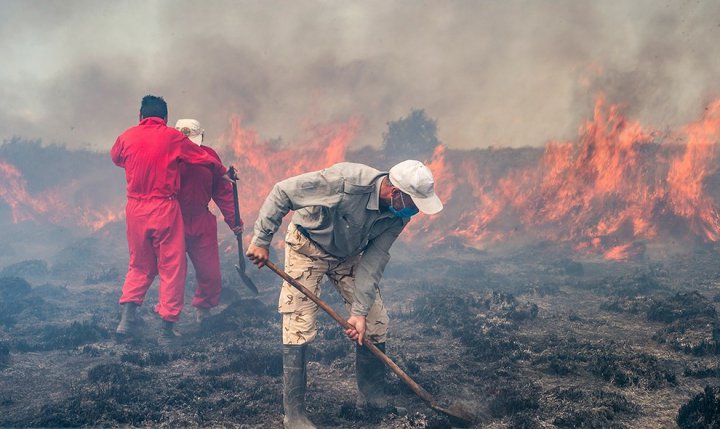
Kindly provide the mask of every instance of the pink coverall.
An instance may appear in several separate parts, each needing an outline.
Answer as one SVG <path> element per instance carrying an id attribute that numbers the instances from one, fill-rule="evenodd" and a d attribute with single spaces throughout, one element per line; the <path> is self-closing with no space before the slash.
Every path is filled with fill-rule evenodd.
<path id="1" fill-rule="evenodd" d="M 179 198 L 184 224 L 186 249 L 196 273 L 197 287 L 191 305 L 198 308 L 212 308 L 219 304 L 221 288 L 221 278 L 217 232 L 217 223 L 215 215 L 209 211 L 208 204 L 212 198 L 220 210 L 226 223 L 232 229 L 235 225 L 235 213 L 233 197 L 232 184 L 223 178 L 214 170 L 202 165 L 195 165 L 183 164 L 180 171 L 181 177 L 181 187 Z M 199 147 L 220 162 L 220 158 L 212 148 L 205 146 Z"/>

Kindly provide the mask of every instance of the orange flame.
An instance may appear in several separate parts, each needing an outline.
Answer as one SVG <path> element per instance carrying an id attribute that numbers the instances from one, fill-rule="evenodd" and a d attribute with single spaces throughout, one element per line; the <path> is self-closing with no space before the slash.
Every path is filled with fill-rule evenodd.
<path id="1" fill-rule="evenodd" d="M 30 196 L 26 189 L 26 183 L 21 174 L 13 165 L 4 162 L 0 159 L 0 180 L 3 184 L 0 188 L 0 198 L 10 207 L 13 224 L 23 221 L 36 219 L 36 215 L 48 212 L 47 206 L 41 200 Z"/>
<path id="2" fill-rule="evenodd" d="M 567 142 L 550 142 L 542 151 L 530 148 L 518 149 L 451 150 L 440 144 L 427 162 L 435 177 L 437 193 L 445 204 L 445 210 L 434 216 L 419 215 L 411 222 L 401 239 L 429 245 L 450 244 L 486 248 L 505 243 L 521 244 L 546 240 L 570 244 L 576 251 L 595 254 L 611 260 L 625 260 L 641 256 L 646 252 L 646 243 L 670 238 L 699 239 L 710 242 L 720 241 L 719 196 L 715 190 L 720 182 L 717 145 L 720 135 L 720 100 L 709 105 L 703 118 L 674 132 L 648 129 L 624 117 L 617 105 L 607 105 L 602 97 L 598 97 L 592 119 L 580 127 L 577 139 Z M 264 198 L 276 182 L 291 176 L 324 168 L 345 159 L 348 146 L 358 132 L 360 120 L 353 118 L 345 122 L 308 128 L 303 138 L 291 145 L 261 139 L 255 130 L 243 128 L 239 117 L 232 117 L 230 132 L 221 138 L 219 149 L 226 165 L 234 165 L 238 168 L 241 212 L 249 233 Z M 71 207 L 64 203 L 61 190 L 53 189 L 34 196 L 29 194 L 20 172 L 10 164 L 0 161 L 0 199 L 10 207 L 13 223 L 27 220 L 75 223 L 93 230 L 124 217 L 122 209 L 95 206 L 91 201 Z M 383 152 L 370 150 L 364 155 L 381 159 Z"/>
<path id="3" fill-rule="evenodd" d="M 98 230 L 108 223 L 124 218 L 124 210 L 116 210 L 106 207 L 95 208 L 96 204 L 92 201 L 88 201 L 83 205 L 69 206 L 65 199 L 75 187 L 71 184 L 65 185 L 61 188 L 52 188 L 43 192 L 36 196 L 30 195 L 27 189 L 26 182 L 17 168 L 10 164 L 0 160 L 0 200 L 4 201 L 10 208 L 13 223 L 29 221 L 78 226 L 88 228 L 93 231 Z"/>
<path id="4" fill-rule="evenodd" d="M 443 148 L 436 152 L 430 164 L 437 179 L 438 192 L 448 207 L 436 217 L 421 219 L 411 224 L 413 230 L 424 232 L 410 235 L 414 238 L 425 238 L 429 243 L 456 242 L 482 248 L 506 240 L 549 240 L 574 243 L 576 250 L 598 252 L 607 259 L 620 260 L 629 259 L 644 254 L 646 241 L 687 231 L 709 241 L 718 241 L 720 237 L 718 203 L 708 191 L 708 184 L 717 174 L 716 146 L 720 130 L 720 101 L 713 103 L 702 120 L 686 127 L 680 135 L 646 130 L 638 123 L 626 120 L 615 105 L 606 107 L 601 96 L 596 103 L 594 117 L 580 128 L 578 141 L 548 144 L 539 163 L 526 163 L 511 156 L 501 157 L 503 150 L 492 149 L 482 152 L 466 152 L 448 159 L 449 151 Z M 687 139 L 684 154 L 674 140 Z M 491 164 L 494 158 L 503 158 L 500 167 Z M 685 227 L 676 221 L 677 217 L 685 219 Z M 516 157 L 523 152 L 516 149 Z"/>
<path id="5" fill-rule="evenodd" d="M 270 191 L 276 182 L 295 175 L 328 167 L 344 160 L 348 144 L 356 134 L 359 127 L 359 121 L 356 117 L 342 123 L 311 127 L 306 130 L 306 136 L 300 141 L 290 146 L 283 145 L 278 142 L 262 140 L 255 130 L 242 128 L 240 117 L 235 116 L 231 120 L 231 130 L 229 136 L 221 136 L 220 147 L 227 150 L 223 158 L 225 165 L 234 165 L 238 172 L 238 192 L 240 196 L 240 212 L 249 232 L 265 197 Z M 248 241 L 252 234 L 248 233 L 244 236 Z M 282 239 L 275 242 L 281 243 Z"/>
<path id="6" fill-rule="evenodd" d="M 704 183 L 717 172 L 717 143 L 720 136 L 720 100 L 717 100 L 707 108 L 704 118 L 698 122 L 688 125 L 683 132 L 687 135 L 687 143 L 682 157 L 672 160 L 668 174 L 669 195 L 668 202 L 675 214 L 690 221 L 693 232 L 704 236 L 707 240 L 714 241 L 720 240 L 720 223 L 718 217 L 718 208 L 716 203 L 708 192 Z"/>

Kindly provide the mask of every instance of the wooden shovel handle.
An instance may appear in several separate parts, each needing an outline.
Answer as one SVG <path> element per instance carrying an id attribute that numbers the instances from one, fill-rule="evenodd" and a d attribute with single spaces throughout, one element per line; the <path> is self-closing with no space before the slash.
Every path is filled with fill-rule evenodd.
<path id="1" fill-rule="evenodd" d="M 434 409 L 438 407 L 435 403 L 432 395 L 414 381 L 396 364 L 370 341 L 364 338 L 363 345 L 369 349 L 373 354 L 383 362 L 425 402 Z M 300 283 L 291 277 L 283 270 L 278 267 L 271 261 L 267 261 L 265 265 L 281 277 L 288 283 L 300 291 L 320 307 L 345 329 L 354 329 L 347 321 L 338 314 L 335 310 Z"/>

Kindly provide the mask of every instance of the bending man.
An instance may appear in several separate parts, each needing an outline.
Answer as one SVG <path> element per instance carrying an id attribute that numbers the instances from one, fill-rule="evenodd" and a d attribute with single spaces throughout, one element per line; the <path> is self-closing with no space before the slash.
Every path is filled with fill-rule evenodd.
<path id="1" fill-rule="evenodd" d="M 354 327 L 345 333 L 356 342 L 356 371 L 359 394 L 358 406 L 386 406 L 384 394 L 385 376 L 384 364 L 362 346 L 363 338 L 371 341 L 384 351 L 388 324 L 388 316 L 379 291 L 378 285 L 390 256 L 389 250 L 411 217 L 419 211 L 428 214 L 438 213 L 444 207 L 434 191 L 434 179 L 429 169 L 419 161 L 409 160 L 396 165 L 388 172 L 382 172 L 362 164 L 340 163 L 324 170 L 300 175 L 277 183 L 263 204 L 254 227 L 254 236 L 246 254 L 260 268 L 268 260 L 269 246 L 285 215 L 291 210 L 295 210 L 285 238 L 285 271 L 319 296 L 323 276 L 327 275 L 342 296 L 350 315 L 348 323 Z M 305 408 L 307 345 L 317 335 L 316 322 L 318 306 L 289 284 L 283 283 L 278 306 L 283 320 L 282 332 L 284 379 L 284 424 L 286 428 L 314 428 L 306 415 Z"/>

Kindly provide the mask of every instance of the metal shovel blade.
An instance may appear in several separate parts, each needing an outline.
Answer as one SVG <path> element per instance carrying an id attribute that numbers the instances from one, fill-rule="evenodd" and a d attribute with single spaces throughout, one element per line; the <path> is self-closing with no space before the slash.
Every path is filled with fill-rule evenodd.
<path id="1" fill-rule="evenodd" d="M 244 284 L 255 294 L 259 294 L 259 292 L 256 286 L 250 277 L 246 274 L 244 269 L 237 265 L 235 265 L 235 267 L 239 274 Z"/>
<path id="2" fill-rule="evenodd" d="M 451 404 L 449 408 L 442 407 L 434 403 L 429 406 L 436 411 L 441 413 L 447 416 L 451 422 L 453 426 L 464 428 L 470 427 L 475 421 L 475 417 L 461 405 L 457 403 Z"/>
<path id="3" fill-rule="evenodd" d="M 238 265 L 234 265 L 243 282 L 253 293 L 257 295 L 259 294 L 258 290 L 256 286 L 252 280 L 246 273 L 246 271 L 242 241 L 242 234 L 237 235 L 238 247 Z"/>

